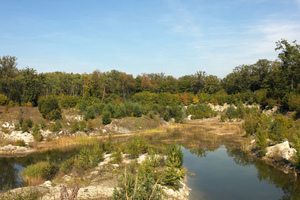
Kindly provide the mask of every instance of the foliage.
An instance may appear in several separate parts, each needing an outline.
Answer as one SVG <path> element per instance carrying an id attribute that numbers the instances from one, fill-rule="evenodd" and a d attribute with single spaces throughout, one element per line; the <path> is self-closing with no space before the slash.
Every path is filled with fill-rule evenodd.
<path id="1" fill-rule="evenodd" d="M 127 150 L 130 155 L 131 159 L 136 158 L 138 157 L 140 153 L 147 153 L 148 151 L 148 145 L 146 141 L 144 136 L 139 137 L 135 136 L 134 135 L 133 139 L 128 146 Z"/>
<path id="2" fill-rule="evenodd" d="M 108 111 L 104 111 L 102 114 L 102 124 L 105 125 L 110 124 L 112 120 L 111 117 L 111 113 Z"/>
<path id="3" fill-rule="evenodd" d="M 192 115 L 191 119 L 199 119 L 213 117 L 217 115 L 217 112 L 213 111 L 210 106 L 203 104 L 198 104 L 194 106 L 188 106 L 187 112 L 188 110 L 188 115 Z"/>
<path id="4" fill-rule="evenodd" d="M 110 163 L 118 164 L 122 162 L 123 158 L 122 152 L 120 148 L 118 148 L 117 151 L 116 151 L 112 153 L 110 159 L 111 157 Z"/>
<path id="5" fill-rule="evenodd" d="M 51 180 L 59 169 L 56 165 L 51 163 L 48 161 L 43 161 L 27 166 L 21 173 L 21 177 L 26 180 L 28 180 L 36 178 L 42 178 L 46 180 Z"/>
<path id="6" fill-rule="evenodd" d="M 89 119 L 94 119 L 95 117 L 95 115 L 94 106 L 88 106 L 86 109 L 86 110 L 83 117 L 85 121 L 86 120 L 87 121 Z"/>
<path id="7" fill-rule="evenodd" d="M 50 97 L 41 97 L 38 102 L 38 107 L 40 112 L 45 119 L 55 120 L 60 119 L 61 119 L 61 110 L 59 106 L 59 103 L 57 98 L 53 96 L 48 96 Z"/>
<path id="8" fill-rule="evenodd" d="M 79 124 L 79 131 L 83 131 L 82 132 L 86 130 L 87 124 L 87 122 L 85 121 L 80 121 Z"/>
<path id="9" fill-rule="evenodd" d="M 14 143 L 15 146 L 22 146 L 20 147 L 25 146 L 26 146 L 25 142 L 23 141 L 25 140 L 19 139 L 21 140 L 16 140 Z"/>
<path id="10" fill-rule="evenodd" d="M 161 189 L 154 180 L 152 176 L 150 175 L 146 176 L 145 173 L 140 173 L 134 177 L 133 175 L 126 171 L 126 167 L 123 175 L 119 180 L 118 188 L 120 189 L 115 188 L 113 194 L 113 199 L 116 200 L 125 200 L 130 199 L 134 200 L 141 199 L 149 199 L 158 200 L 162 198 Z"/>
<path id="11" fill-rule="evenodd" d="M 187 170 L 176 167 L 180 165 L 180 161 L 179 161 L 178 157 L 175 156 L 175 152 L 173 152 L 172 155 L 169 156 L 166 164 L 166 168 L 164 172 L 164 176 L 163 180 L 164 184 L 170 187 L 175 189 L 179 189 L 181 186 L 180 181 L 185 175 L 186 171 Z"/>
<path id="12" fill-rule="evenodd" d="M 80 152 L 78 156 L 78 159 L 75 164 L 76 168 L 80 169 L 85 170 L 89 168 L 95 167 L 103 158 L 103 150 L 97 143 L 90 148 L 84 147 Z"/>
<path id="13" fill-rule="evenodd" d="M 38 142 L 43 140 L 43 137 L 40 131 L 40 128 L 38 124 L 36 123 L 35 123 L 32 130 L 32 134 L 36 142 L 37 140 Z"/>
<path id="14" fill-rule="evenodd" d="M 50 126 L 50 131 L 55 132 L 59 132 L 62 127 L 61 123 L 58 119 L 57 121 L 51 123 Z"/>
<path id="15" fill-rule="evenodd" d="M 168 158 L 175 157 L 173 158 L 171 159 L 176 159 L 178 163 L 176 163 L 178 164 L 174 167 L 181 168 L 183 164 L 183 154 L 180 146 L 175 142 L 173 143 L 172 144 L 172 145 L 168 147 L 166 151 L 167 151 L 167 154 Z"/>
<path id="16" fill-rule="evenodd" d="M 8 99 L 4 94 L 0 94 L 0 106 L 1 106 L 5 105 L 8 101 Z"/>
<path id="17" fill-rule="evenodd" d="M 64 173 L 66 174 L 67 173 L 72 169 L 74 165 L 75 159 L 74 157 L 71 157 L 69 158 L 61 164 L 60 170 Z"/>
<path id="18" fill-rule="evenodd" d="M 74 133 L 78 131 L 79 129 L 78 123 L 76 120 L 75 122 L 71 124 L 71 133 Z"/>

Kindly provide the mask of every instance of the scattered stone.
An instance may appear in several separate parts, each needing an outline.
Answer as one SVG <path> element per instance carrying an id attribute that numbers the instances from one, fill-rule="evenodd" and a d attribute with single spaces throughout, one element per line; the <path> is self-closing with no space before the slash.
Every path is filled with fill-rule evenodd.
<path id="1" fill-rule="evenodd" d="M 52 185 L 51 181 L 48 180 L 46 181 L 42 184 L 42 186 L 47 187 L 48 187 L 48 188 L 52 186 Z"/>

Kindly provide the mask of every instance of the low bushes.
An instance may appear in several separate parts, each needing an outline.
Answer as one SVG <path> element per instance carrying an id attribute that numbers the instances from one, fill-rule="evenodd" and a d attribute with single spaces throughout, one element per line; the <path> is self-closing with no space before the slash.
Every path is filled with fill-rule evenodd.
<path id="1" fill-rule="evenodd" d="M 21 176 L 27 183 L 32 184 L 40 183 L 46 180 L 51 180 L 55 175 L 59 168 L 58 167 L 58 166 L 52 163 L 49 162 L 51 161 L 42 161 L 28 166 L 21 172 Z"/>

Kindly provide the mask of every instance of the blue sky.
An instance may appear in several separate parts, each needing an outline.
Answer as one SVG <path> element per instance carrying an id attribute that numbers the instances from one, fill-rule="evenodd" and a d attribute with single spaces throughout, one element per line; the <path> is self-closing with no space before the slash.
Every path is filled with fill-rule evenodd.
<path id="1" fill-rule="evenodd" d="M 135 76 L 144 73 L 163 73 L 177 77 L 193 74 L 197 71 L 204 71 L 208 74 L 215 75 L 222 78 L 232 71 L 235 67 L 244 64 L 252 64 L 261 59 L 275 60 L 278 54 L 275 50 L 275 42 L 283 38 L 290 41 L 297 40 L 300 44 L 300 0 L 166 0 L 64 0 L 0 0 L 1 9 L 0 16 L 0 55 L 16 56 L 18 60 L 18 68 L 32 67 L 40 73 L 58 71 L 78 73 L 90 73 L 97 69 L 103 72 L 115 69 Z"/>

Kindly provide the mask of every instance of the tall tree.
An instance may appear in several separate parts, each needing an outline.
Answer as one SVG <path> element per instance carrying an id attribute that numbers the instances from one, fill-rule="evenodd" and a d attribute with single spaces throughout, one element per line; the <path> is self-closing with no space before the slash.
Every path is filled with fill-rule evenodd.
<path id="1" fill-rule="evenodd" d="M 281 67 L 283 74 L 289 83 L 290 87 L 290 90 L 294 91 L 295 86 L 300 88 L 299 84 L 300 78 L 300 45 L 296 44 L 296 40 L 291 43 L 293 44 L 288 43 L 288 41 L 284 39 L 280 40 L 281 41 L 276 42 L 277 47 L 275 49 L 276 51 L 279 50 L 281 51 L 278 56 L 279 58 L 282 62 L 282 66 Z"/>
<path id="2" fill-rule="evenodd" d="M 16 79 L 16 78 L 18 75 L 17 62 L 17 58 L 13 56 L 0 56 L 0 92 L 7 96 L 8 98 L 12 98 L 15 92 L 14 90 L 18 89 L 18 87 L 16 83 L 15 85 Z"/>

